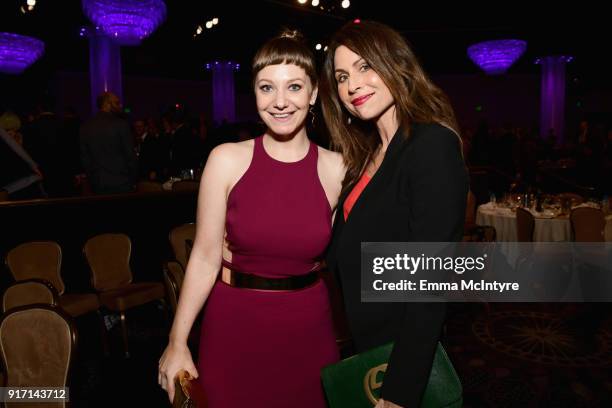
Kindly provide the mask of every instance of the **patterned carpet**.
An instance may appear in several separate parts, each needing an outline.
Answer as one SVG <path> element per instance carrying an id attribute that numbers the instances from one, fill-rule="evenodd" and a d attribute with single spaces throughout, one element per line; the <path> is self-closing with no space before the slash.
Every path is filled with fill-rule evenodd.
<path id="1" fill-rule="evenodd" d="M 478 304 L 452 304 L 450 309 L 443 341 L 461 379 L 464 390 L 464 407 L 469 408 L 511 408 L 516 407 L 587 408 L 612 407 L 612 322 L 609 304 L 580 305 L 550 304 L 494 304 L 486 307 Z M 110 330 L 112 355 L 103 358 L 96 318 L 82 317 L 77 323 L 80 332 L 79 351 L 72 373 L 71 397 L 74 407 L 168 407 L 167 398 L 157 385 L 157 362 L 166 343 L 168 328 L 159 309 L 153 304 L 135 310 L 128 315 L 131 358 L 125 360 L 122 355 L 121 333 L 117 325 Z"/>
<path id="2" fill-rule="evenodd" d="M 446 345 L 464 386 L 464 407 L 611 407 L 612 403 L 612 325 L 608 305 L 569 305 L 496 304 L 486 308 L 476 305 L 452 305 L 453 312 L 447 321 Z"/>

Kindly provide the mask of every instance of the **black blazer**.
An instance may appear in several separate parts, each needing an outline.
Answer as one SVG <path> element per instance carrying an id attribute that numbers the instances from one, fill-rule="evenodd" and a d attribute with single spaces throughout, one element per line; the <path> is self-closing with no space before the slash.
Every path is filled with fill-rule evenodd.
<path id="1" fill-rule="evenodd" d="M 134 143 L 129 124 L 126 120 L 120 118 L 111 113 L 101 112 L 83 124 L 80 131 L 80 150 L 83 167 L 88 176 L 93 190 L 97 193 L 117 193 L 131 191 L 138 178 L 138 164 L 134 149 Z"/>
<path id="2" fill-rule="evenodd" d="M 468 175 L 463 160 L 458 136 L 443 126 L 432 124 L 415 124 L 408 139 L 399 129 L 390 142 L 383 162 L 354 205 L 345 223 L 342 210 L 345 197 L 341 197 L 334 223 L 334 230 L 327 261 L 330 269 L 338 278 L 343 292 L 346 312 L 357 353 L 391 342 L 395 342 L 382 387 L 382 398 L 405 407 L 418 407 L 428 380 L 434 354 L 444 320 L 446 307 L 444 303 L 360 303 L 360 242 L 445 242 L 460 241 L 462 235 L 468 186 Z"/>

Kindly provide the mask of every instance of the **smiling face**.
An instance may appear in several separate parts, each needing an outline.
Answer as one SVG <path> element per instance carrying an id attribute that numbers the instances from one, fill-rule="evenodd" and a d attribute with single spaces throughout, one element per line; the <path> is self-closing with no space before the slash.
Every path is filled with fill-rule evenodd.
<path id="1" fill-rule="evenodd" d="M 340 45 L 336 50 L 334 56 L 334 69 L 339 97 L 346 109 L 353 115 L 365 121 L 370 120 L 378 120 L 386 114 L 392 116 L 395 102 L 388 88 L 380 77 L 368 64 L 365 60 L 345 46 Z"/>
<path id="2" fill-rule="evenodd" d="M 294 135 L 301 131 L 305 131 L 305 120 L 311 105 L 315 103 L 317 95 L 317 89 L 313 87 L 310 79 L 303 68 L 293 64 L 278 64 L 276 65 L 268 65 L 259 71 L 255 79 L 255 91 L 258 113 L 271 132 L 279 136 L 285 136 Z"/>

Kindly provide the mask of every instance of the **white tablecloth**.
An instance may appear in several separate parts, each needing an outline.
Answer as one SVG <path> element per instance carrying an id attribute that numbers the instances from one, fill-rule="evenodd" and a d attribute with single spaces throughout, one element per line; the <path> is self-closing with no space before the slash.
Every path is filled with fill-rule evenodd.
<path id="1" fill-rule="evenodd" d="M 516 221 L 516 214 L 507 208 L 497 207 L 489 203 L 478 206 L 476 221 L 477 225 L 489 225 L 495 227 L 497 235 L 497 241 L 515 242 L 517 240 Z M 534 241 L 543 242 L 549 242 L 570 241 L 571 237 L 571 227 L 569 217 L 549 218 L 541 218 L 535 217 Z M 612 241 L 612 215 L 606 216 L 605 237 L 605 241 Z"/>

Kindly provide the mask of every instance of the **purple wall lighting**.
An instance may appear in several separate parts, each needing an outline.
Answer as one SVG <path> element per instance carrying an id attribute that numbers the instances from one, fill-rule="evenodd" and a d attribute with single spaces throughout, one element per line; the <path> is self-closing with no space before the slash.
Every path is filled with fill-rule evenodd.
<path id="1" fill-rule="evenodd" d="M 122 81 L 121 46 L 111 39 L 104 33 L 100 30 L 90 29 L 85 31 L 89 39 L 90 48 L 89 46 L 90 63 L 89 61 L 91 101 L 92 113 L 97 111 L 96 101 L 98 96 L 104 92 L 112 92 L 122 100 Z"/>
<path id="2" fill-rule="evenodd" d="M 19 74 L 32 64 L 44 54 L 44 42 L 34 38 L 11 33 L 0 32 L 0 72 L 11 74 Z"/>
<path id="3" fill-rule="evenodd" d="M 166 6 L 163 0 L 82 0 L 82 4 L 84 12 L 95 25 L 101 28 L 104 33 L 121 45 L 138 45 L 142 40 L 150 35 L 164 20 L 166 16 Z"/>
<path id="4" fill-rule="evenodd" d="M 470 46 L 467 51 L 468 55 L 473 62 L 489 75 L 499 75 L 505 73 L 520 57 L 525 52 L 527 44 L 524 40 L 508 39 L 506 40 L 497 40 L 481 42 Z"/>
<path id="5" fill-rule="evenodd" d="M 234 71 L 239 70 L 240 64 L 229 61 L 216 61 L 205 64 L 206 69 L 212 70 L 213 78 L 213 120 L 217 123 L 222 123 L 224 120 L 230 122 L 235 122 L 236 112 L 234 81 Z"/>
<path id="6" fill-rule="evenodd" d="M 541 136 L 546 137 L 552 129 L 559 145 L 564 141 L 565 120 L 565 101 L 566 79 L 566 64 L 572 61 L 573 57 L 569 56 L 564 56 L 555 55 L 541 57 L 535 60 L 535 63 L 541 65 L 542 69 L 541 86 L 541 108 L 540 112 L 541 118 Z"/>

